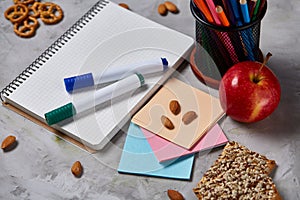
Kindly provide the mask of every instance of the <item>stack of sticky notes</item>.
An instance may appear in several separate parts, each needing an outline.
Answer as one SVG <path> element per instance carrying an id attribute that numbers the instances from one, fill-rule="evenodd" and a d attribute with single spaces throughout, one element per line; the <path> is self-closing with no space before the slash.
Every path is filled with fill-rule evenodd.
<path id="1" fill-rule="evenodd" d="M 204 92 L 192 87 L 177 79 L 173 78 L 168 81 L 140 111 L 135 114 L 129 127 L 118 169 L 118 172 L 125 173 L 169 178 L 180 179 L 190 179 L 194 160 L 194 154 L 197 152 L 210 149 L 228 143 L 227 138 L 220 127 L 216 122 L 224 113 L 219 104 L 218 99 Z M 180 103 L 180 108 L 179 112 L 175 114 L 169 111 L 169 102 L 175 99 Z M 161 119 L 162 115 L 167 116 L 170 121 L 173 125 L 172 129 L 166 127 Z M 191 110 L 195 113 L 194 118 L 188 122 L 183 120 L 185 114 Z"/>

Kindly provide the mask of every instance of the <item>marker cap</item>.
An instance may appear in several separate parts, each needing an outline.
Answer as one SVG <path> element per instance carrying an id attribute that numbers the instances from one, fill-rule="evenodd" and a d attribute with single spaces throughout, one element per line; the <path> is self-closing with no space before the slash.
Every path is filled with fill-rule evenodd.
<path id="1" fill-rule="evenodd" d="M 76 114 L 76 110 L 72 103 L 69 103 L 67 104 L 49 112 L 45 114 L 46 122 L 47 120 L 48 125 L 52 125 L 57 123 L 61 121 L 71 117 L 75 115 Z"/>
<path id="2" fill-rule="evenodd" d="M 145 80 L 143 75 L 139 73 L 136 73 L 136 74 L 139 79 L 141 87 L 142 86 L 145 84 Z"/>
<path id="3" fill-rule="evenodd" d="M 168 68 L 168 60 L 165 58 L 161 58 L 161 59 L 163 66 L 163 71 L 166 71 Z"/>
<path id="4" fill-rule="evenodd" d="M 94 81 L 92 73 L 86 73 L 88 74 L 84 74 L 76 76 L 65 78 L 64 80 L 66 91 L 70 93 L 78 89 L 87 87 L 94 86 Z"/>

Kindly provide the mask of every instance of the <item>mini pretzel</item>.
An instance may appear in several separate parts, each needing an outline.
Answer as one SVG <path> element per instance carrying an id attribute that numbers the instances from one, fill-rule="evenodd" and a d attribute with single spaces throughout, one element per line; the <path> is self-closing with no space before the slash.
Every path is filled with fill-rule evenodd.
<path id="1" fill-rule="evenodd" d="M 20 23 L 15 23 L 14 26 L 14 31 L 18 36 L 26 38 L 31 37 L 34 35 L 36 30 L 39 25 L 39 24 L 36 18 L 29 16 L 28 18 Z"/>
<path id="2" fill-rule="evenodd" d="M 22 4 L 15 4 L 17 5 L 13 5 L 6 10 L 4 14 L 6 18 L 12 22 L 13 23 L 18 23 L 24 20 L 27 16 L 29 11 L 27 7 L 28 6 L 26 6 Z"/>
<path id="3" fill-rule="evenodd" d="M 17 4 L 23 4 L 27 5 L 35 2 L 35 0 L 14 0 L 14 3 Z"/>
<path id="4" fill-rule="evenodd" d="M 39 6 L 40 16 L 42 21 L 46 24 L 54 24 L 60 21 L 63 17 L 63 12 L 59 5 L 58 5 L 54 3 L 46 2 L 47 3 L 43 3 Z"/>
<path id="5" fill-rule="evenodd" d="M 33 4 L 28 6 L 29 10 L 29 16 L 31 16 L 37 18 L 40 16 L 39 6 L 42 4 L 39 2 L 34 2 Z"/>

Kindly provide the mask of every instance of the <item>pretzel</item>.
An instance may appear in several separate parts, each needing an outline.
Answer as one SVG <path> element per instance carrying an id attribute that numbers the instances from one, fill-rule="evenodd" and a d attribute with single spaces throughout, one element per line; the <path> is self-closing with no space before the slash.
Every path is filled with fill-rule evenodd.
<path id="1" fill-rule="evenodd" d="M 16 4 L 11 6 L 6 10 L 4 14 L 6 18 L 7 19 L 11 21 L 13 23 L 18 23 L 24 20 L 27 16 L 29 11 L 26 5 L 20 4 Z"/>
<path id="2" fill-rule="evenodd" d="M 54 24 L 60 21 L 63 17 L 63 12 L 59 5 L 58 5 L 54 3 L 46 2 L 47 3 L 43 3 L 39 6 L 40 16 L 42 21 L 46 24 Z"/>
<path id="3" fill-rule="evenodd" d="M 14 0 L 14 3 L 17 4 L 25 4 L 26 5 L 31 4 L 35 2 L 35 0 Z"/>
<path id="4" fill-rule="evenodd" d="M 40 14 L 39 8 L 41 4 L 40 2 L 34 2 L 33 4 L 28 6 L 29 12 L 29 16 L 31 16 L 37 18 L 41 15 Z"/>
<path id="5" fill-rule="evenodd" d="M 15 23 L 14 26 L 14 31 L 18 36 L 26 38 L 32 37 L 35 33 L 36 29 L 38 28 L 39 24 L 36 18 L 29 16 L 29 17 L 20 23 Z"/>
<path id="6" fill-rule="evenodd" d="M 15 4 L 10 7 L 4 12 L 5 18 L 9 20 L 13 23 L 14 27 L 14 31 L 17 35 L 21 37 L 26 38 L 32 37 L 35 33 L 39 25 L 38 18 L 40 17 L 42 21 L 46 24 L 53 24 L 57 23 L 62 20 L 63 16 L 63 12 L 60 6 L 54 3 L 46 2 L 47 3 L 42 3 L 38 1 L 34 0 L 12 0 Z"/>

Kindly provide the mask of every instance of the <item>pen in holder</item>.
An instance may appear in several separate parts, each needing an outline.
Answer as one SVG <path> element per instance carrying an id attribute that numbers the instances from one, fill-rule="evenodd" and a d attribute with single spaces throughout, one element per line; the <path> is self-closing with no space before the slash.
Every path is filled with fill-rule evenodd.
<path id="1" fill-rule="evenodd" d="M 239 19 L 235 14 L 235 24 L 231 21 L 232 24 L 227 26 L 218 25 L 214 23 L 209 22 L 209 16 L 205 16 L 203 10 L 204 0 L 191 0 L 190 4 L 190 8 L 196 22 L 195 26 L 195 35 L 196 43 L 195 48 L 191 55 L 191 66 L 197 77 L 202 80 L 210 82 L 211 80 L 216 87 L 218 82 L 228 69 L 235 64 L 239 62 L 249 60 L 258 61 L 262 61 L 263 57 L 259 47 L 260 37 L 260 31 L 261 21 L 266 13 L 267 7 L 266 0 L 261 6 L 261 10 L 250 22 L 242 23 L 244 17 L 241 13 L 242 9 L 232 8 L 237 10 L 235 11 L 240 13 Z M 228 16 L 228 21 L 230 21 L 230 17 Z M 202 1 L 202 4 L 198 3 Z"/>

